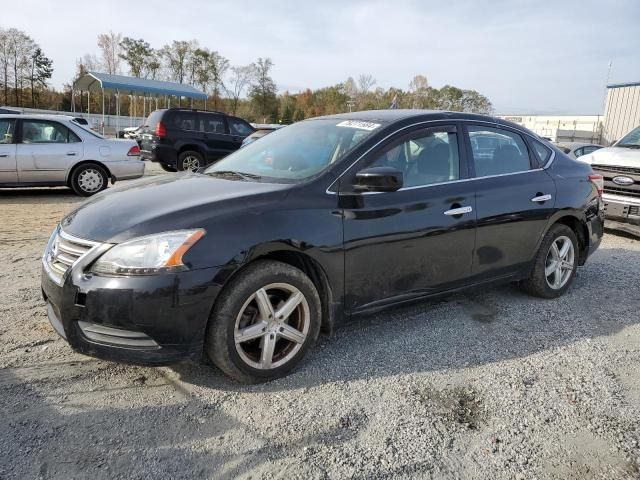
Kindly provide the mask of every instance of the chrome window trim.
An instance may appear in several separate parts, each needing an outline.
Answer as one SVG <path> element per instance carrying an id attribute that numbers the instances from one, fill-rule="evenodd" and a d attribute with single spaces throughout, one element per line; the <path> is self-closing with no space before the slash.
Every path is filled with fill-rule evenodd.
<path id="1" fill-rule="evenodd" d="M 329 191 L 352 167 L 382 143 L 398 133 L 410 128 L 426 124 L 438 122 L 465 122 L 485 124 L 500 128 L 504 128 L 513 132 L 527 135 L 536 141 L 540 141 L 539 137 L 525 131 L 521 131 L 511 127 L 484 120 L 456 119 L 441 119 L 437 120 L 429 120 L 411 124 L 393 132 L 383 138 L 361 155 L 344 170 L 325 190 L 325 194 L 336 195 L 340 192 Z M 553 162 L 556 154 L 555 150 L 551 148 L 552 155 L 543 167 L 523 171 L 462 179 L 453 180 L 425 185 L 407 187 L 403 187 L 396 191 L 401 191 L 436 186 L 446 184 L 464 182 L 489 178 L 501 177 L 545 170 L 549 168 Z M 364 195 L 384 193 L 390 192 L 358 192 Z"/>

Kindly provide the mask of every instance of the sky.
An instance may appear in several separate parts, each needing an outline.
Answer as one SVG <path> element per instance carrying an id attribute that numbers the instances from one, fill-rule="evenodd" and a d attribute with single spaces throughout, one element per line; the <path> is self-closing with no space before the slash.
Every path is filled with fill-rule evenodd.
<path id="1" fill-rule="evenodd" d="M 261 57 L 270 57 L 275 65 L 272 76 L 281 91 L 330 86 L 363 73 L 374 75 L 376 86 L 406 88 L 415 74 L 426 75 L 431 86 L 439 88 L 446 84 L 479 91 L 492 101 L 496 113 L 581 114 L 602 114 L 606 83 L 640 82 L 640 0 L 368 0 L 271 0 L 267 1 L 231 0 L 142 0 L 128 1 L 22 0 L 14 7 L 1 10 L 0 27 L 21 29 L 31 36 L 54 62 L 53 86 L 60 89 L 74 74 L 76 60 L 85 54 L 98 54 L 96 35 L 110 30 L 147 41 L 156 49 L 174 40 L 198 40 L 199 44 L 218 51 L 234 65 L 246 65 Z"/>

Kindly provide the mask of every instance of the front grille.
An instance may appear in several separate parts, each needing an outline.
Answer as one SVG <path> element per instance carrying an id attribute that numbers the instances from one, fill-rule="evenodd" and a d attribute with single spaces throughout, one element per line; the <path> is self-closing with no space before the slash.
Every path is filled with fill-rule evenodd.
<path id="1" fill-rule="evenodd" d="M 640 185 L 635 187 L 613 187 L 609 185 L 609 182 L 605 182 L 604 191 L 606 193 L 614 194 L 618 195 L 629 196 L 637 198 L 640 198 Z"/>
<path id="2" fill-rule="evenodd" d="M 628 167 L 624 167 L 605 165 L 601 165 L 593 164 L 592 167 L 595 170 L 602 172 L 608 172 L 618 174 L 623 174 L 640 175 L 640 168 Z"/>
<path id="3" fill-rule="evenodd" d="M 44 265 L 49 275 L 57 284 L 61 285 L 65 275 L 74 264 L 99 245 L 98 243 L 78 238 L 64 232 L 58 227 L 50 239 L 43 258 Z"/>

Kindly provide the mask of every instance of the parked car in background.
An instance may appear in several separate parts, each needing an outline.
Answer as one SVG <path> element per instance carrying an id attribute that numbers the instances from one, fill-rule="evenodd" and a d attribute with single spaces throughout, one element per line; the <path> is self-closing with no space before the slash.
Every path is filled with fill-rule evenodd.
<path id="1" fill-rule="evenodd" d="M 558 148 L 562 150 L 566 154 L 573 158 L 578 158 L 584 155 L 587 155 L 599 149 L 603 148 L 603 146 L 598 144 L 575 142 L 562 142 L 556 144 Z"/>
<path id="2" fill-rule="evenodd" d="M 607 226 L 613 227 L 640 235 L 640 125 L 610 147 L 599 149 L 579 159 L 590 164 L 595 172 L 603 176 L 604 180 L 604 192 L 603 197 L 607 219 Z"/>
<path id="3" fill-rule="evenodd" d="M 140 160 L 138 144 L 130 140 L 110 140 L 78 124 L 74 118 L 61 115 L 0 114 L 0 187 L 51 186 L 70 186 L 78 195 L 87 196 L 92 195 L 106 188 L 110 178 L 112 182 L 119 180 L 141 177 L 144 172 L 144 163 Z"/>
<path id="4" fill-rule="evenodd" d="M 139 135 L 142 159 L 158 162 L 166 171 L 195 171 L 222 158 L 241 147 L 242 141 L 256 130 L 248 122 L 236 117 L 217 112 L 192 109 L 172 108 L 153 111 L 141 129 Z"/>
<path id="5" fill-rule="evenodd" d="M 278 129 L 284 126 L 253 126 L 257 129 L 255 131 L 244 139 L 241 145 L 243 147 L 257 140 Z"/>
<path id="6" fill-rule="evenodd" d="M 127 127 L 122 130 L 122 137 L 125 138 L 135 140 L 137 141 L 139 139 L 139 135 L 142 128 L 142 126 L 138 126 L 136 127 Z"/>
<path id="7" fill-rule="evenodd" d="M 65 217 L 54 231 L 43 256 L 42 287 L 51 324 L 78 352 L 106 359 L 147 364 L 164 364 L 206 355 L 228 375 L 242 381 L 260 381 L 284 376 L 310 351 L 321 330 L 329 331 L 343 318 L 486 283 L 518 282 L 527 293 L 546 298 L 556 298 L 568 291 L 578 268 L 599 245 L 603 231 L 601 180 L 586 163 L 576 161 L 519 126 L 493 117 L 461 113 L 411 110 L 383 110 L 327 116 L 295 123 L 237 151 L 200 173 L 155 177 L 104 194 Z M 59 252 L 74 251 L 72 259 Z"/>

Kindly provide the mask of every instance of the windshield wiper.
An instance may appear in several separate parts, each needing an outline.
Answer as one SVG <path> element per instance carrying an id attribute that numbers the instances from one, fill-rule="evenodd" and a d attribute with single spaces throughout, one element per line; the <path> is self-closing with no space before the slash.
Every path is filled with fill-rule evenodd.
<path id="1" fill-rule="evenodd" d="M 260 180 L 261 176 L 255 174 L 235 171 L 229 170 L 222 170 L 218 171 L 207 172 L 208 175 L 232 176 L 237 176 L 247 181 L 252 180 Z"/>

